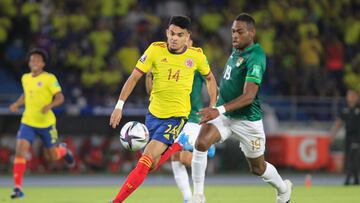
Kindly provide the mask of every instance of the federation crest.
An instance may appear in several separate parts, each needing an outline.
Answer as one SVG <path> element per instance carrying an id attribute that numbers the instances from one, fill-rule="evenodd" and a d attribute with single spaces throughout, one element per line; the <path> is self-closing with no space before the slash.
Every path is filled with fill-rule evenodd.
<path id="1" fill-rule="evenodd" d="M 236 66 L 238 67 L 243 63 L 244 59 L 243 57 L 239 57 L 239 58 L 236 62 Z"/>
<path id="2" fill-rule="evenodd" d="M 185 64 L 188 68 L 192 68 L 194 66 L 194 62 L 193 59 L 189 58 L 185 60 Z"/>
<path id="3" fill-rule="evenodd" d="M 43 84 L 40 80 L 37 84 L 37 86 L 41 87 Z"/>

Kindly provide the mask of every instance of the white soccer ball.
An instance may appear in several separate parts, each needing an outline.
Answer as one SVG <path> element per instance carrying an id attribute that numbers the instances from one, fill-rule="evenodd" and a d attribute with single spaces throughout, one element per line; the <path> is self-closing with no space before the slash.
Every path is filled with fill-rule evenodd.
<path id="1" fill-rule="evenodd" d="M 149 139 L 149 133 L 147 127 L 143 124 L 139 122 L 135 121 L 130 121 L 125 124 L 122 128 L 120 132 L 120 141 L 123 146 L 128 150 L 133 151 L 137 151 L 143 148 L 148 143 Z"/>

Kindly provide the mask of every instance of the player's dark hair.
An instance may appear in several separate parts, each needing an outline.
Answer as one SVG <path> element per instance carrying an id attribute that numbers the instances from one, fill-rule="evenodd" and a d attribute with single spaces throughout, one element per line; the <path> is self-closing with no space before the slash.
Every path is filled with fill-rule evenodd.
<path id="1" fill-rule="evenodd" d="M 168 26 L 169 24 L 169 26 L 172 25 L 172 24 L 177 26 L 183 29 L 185 29 L 189 31 L 190 33 L 191 27 L 191 21 L 189 17 L 185 16 L 172 16 L 170 19 Z"/>
<path id="2" fill-rule="evenodd" d="M 45 65 L 48 59 L 48 55 L 47 52 L 43 49 L 39 48 L 35 48 L 31 50 L 30 50 L 27 55 L 28 61 L 32 55 L 36 54 L 40 55 L 43 59 L 43 60 L 45 63 Z"/>
<path id="3" fill-rule="evenodd" d="M 250 14 L 246 13 L 242 13 L 238 15 L 235 20 L 237 21 L 241 21 L 246 22 L 248 26 L 251 25 L 249 26 L 255 27 L 255 21 L 254 19 Z"/>

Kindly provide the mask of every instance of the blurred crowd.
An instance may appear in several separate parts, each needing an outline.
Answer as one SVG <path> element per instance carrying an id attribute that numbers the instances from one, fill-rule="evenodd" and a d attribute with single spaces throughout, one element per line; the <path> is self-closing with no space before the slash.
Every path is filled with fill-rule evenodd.
<path id="1" fill-rule="evenodd" d="M 25 61 L 26 52 L 33 47 L 43 47 L 50 55 L 48 70 L 56 74 L 64 90 L 68 104 L 78 107 L 91 106 L 113 106 L 120 89 L 125 80 L 131 72 L 142 53 L 151 42 L 165 40 L 165 31 L 170 16 L 181 14 L 189 15 L 193 21 L 192 34 L 194 45 L 202 47 L 215 74 L 220 79 L 224 65 L 231 50 L 231 34 L 230 30 L 232 22 L 239 13 L 246 12 L 253 15 L 257 23 L 257 40 L 263 47 L 267 55 L 267 70 L 262 88 L 263 95 L 343 96 L 346 88 L 354 88 L 360 90 L 360 0 L 279 0 L 275 1 L 257 0 L 252 1 L 240 0 L 201 0 L 197 1 L 155 0 L 56 0 L 0 0 L 0 56 L 1 66 L 18 80 L 24 72 L 28 71 Z M 146 95 L 141 81 L 130 99 L 132 103 L 144 103 Z"/>
<path id="2" fill-rule="evenodd" d="M 35 140 L 30 151 L 26 156 L 27 173 L 35 174 L 66 173 L 80 174 L 103 173 L 103 172 L 116 174 L 121 173 L 128 173 L 136 166 L 137 160 L 141 157 L 142 153 L 141 151 L 131 152 L 122 147 L 118 136 L 106 136 L 102 134 L 82 135 L 76 134 L 78 135 L 64 135 L 61 139 L 73 153 L 76 161 L 74 167 L 69 167 L 64 160 L 53 162 L 48 161 L 44 152 L 44 147 L 40 139 Z M 0 134 L 0 174 L 4 174 L 11 173 L 13 169 L 13 162 L 15 154 L 15 150 L 16 136 L 5 134 Z M 234 152 L 230 148 L 227 150 L 221 150 L 225 146 L 219 145 L 217 147 L 217 156 L 208 162 L 208 173 L 211 174 L 223 170 L 233 170 L 237 167 L 240 169 L 245 169 L 245 160 L 241 159 L 242 166 L 239 165 L 239 156 L 228 164 L 220 162 L 221 157 L 225 157 L 227 153 L 234 155 Z M 168 163 L 163 165 L 158 171 L 167 173 L 171 171 L 171 166 L 169 161 Z M 237 149 L 235 153 L 240 153 Z"/>
<path id="3" fill-rule="evenodd" d="M 67 167 L 63 160 L 55 162 L 48 162 L 44 153 L 44 148 L 40 140 L 36 140 L 32 146 L 32 148 L 26 156 L 28 169 L 30 173 L 49 173 L 53 171 L 62 172 L 68 171 L 74 173 L 86 173 L 107 172 L 111 173 L 128 172 L 132 169 L 141 155 L 141 151 L 133 152 L 128 151 L 121 147 L 117 136 L 109 137 L 101 135 L 94 135 L 88 136 L 65 136 L 63 140 L 67 145 L 69 149 L 73 152 L 76 161 L 74 167 Z M 0 173 L 8 173 L 12 171 L 12 161 L 14 160 L 15 150 L 15 137 L 2 135 L 0 138 Z"/>

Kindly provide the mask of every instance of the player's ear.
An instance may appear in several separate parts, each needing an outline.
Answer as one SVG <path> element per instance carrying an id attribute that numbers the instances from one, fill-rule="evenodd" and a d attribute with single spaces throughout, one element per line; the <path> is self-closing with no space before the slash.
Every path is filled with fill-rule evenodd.
<path id="1" fill-rule="evenodd" d="M 169 37 L 170 36 L 169 31 L 170 33 L 169 29 L 166 29 L 166 36 Z"/>
<path id="2" fill-rule="evenodd" d="M 189 42 L 190 38 L 190 32 L 187 32 L 186 37 L 186 42 Z"/>
<path id="3" fill-rule="evenodd" d="M 250 27 L 248 30 L 248 31 L 253 39 L 254 37 L 255 39 L 256 29 L 254 27 Z"/>

